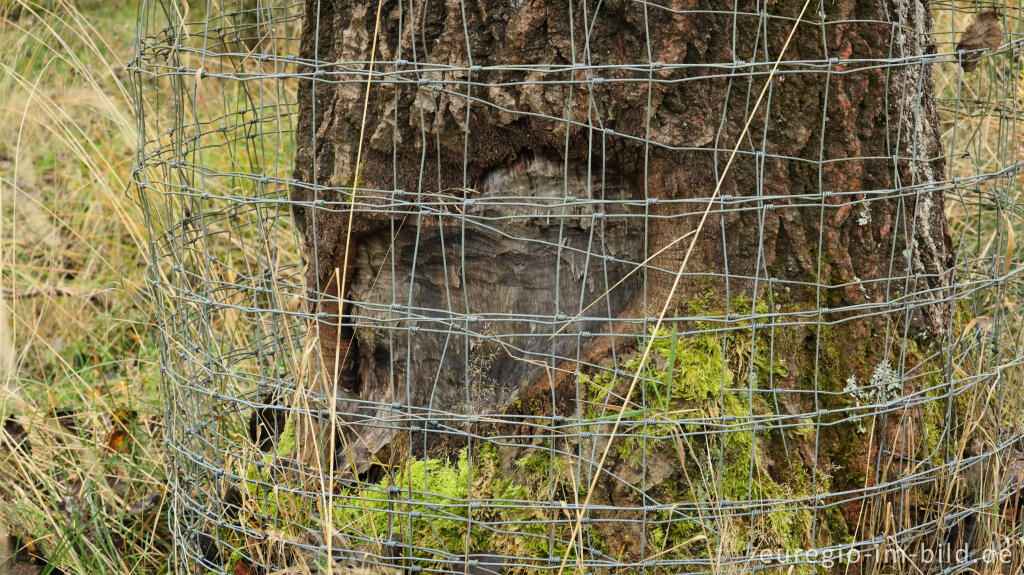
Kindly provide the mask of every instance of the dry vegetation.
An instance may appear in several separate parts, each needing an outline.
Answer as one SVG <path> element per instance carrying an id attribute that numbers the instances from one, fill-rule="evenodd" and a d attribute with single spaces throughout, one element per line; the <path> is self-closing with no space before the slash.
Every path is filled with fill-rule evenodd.
<path id="1" fill-rule="evenodd" d="M 0 83 L 0 409 L 0 573 L 10 554 L 25 572 L 106 573 L 159 572 L 166 569 L 169 548 L 165 512 L 158 345 L 150 322 L 154 312 L 145 281 L 144 223 L 128 181 L 137 146 L 133 107 L 122 66 L 132 55 L 136 28 L 136 3 L 52 0 L 45 7 L 16 0 L 0 0 Z M 1015 131 L 1024 101 L 1019 50 L 983 62 L 976 74 L 961 79 L 954 63 L 935 67 L 947 144 L 952 146 L 953 175 L 964 178 L 996 171 L 1021 157 L 1021 135 Z M 977 273 L 991 276 L 995 265 L 1008 271 L 1021 263 L 1014 238 L 1021 238 L 1020 182 L 1008 178 L 969 188 L 948 204 L 954 239 L 977 260 Z M 978 301 L 971 327 L 980 331 L 1005 316 L 1010 327 L 1020 325 L 1016 294 L 1008 293 L 1004 301 Z M 938 52 L 949 52 L 957 39 L 951 31 L 967 27 L 969 8 L 957 14 L 954 28 L 950 8 L 937 6 Z M 1014 23 L 1020 27 L 1021 8 L 1013 8 Z"/>
<path id="2" fill-rule="evenodd" d="M 135 3 L 51 2 L 45 7 L 3 1 L 11 15 L 0 22 L 0 223 L 0 317 L 0 416 L 4 429 L 0 460 L 0 512 L 3 553 L 15 554 L 25 573 L 44 568 L 45 561 L 65 572 L 84 573 L 157 571 L 163 567 L 168 546 L 161 517 L 162 495 L 158 356 L 149 324 L 151 316 L 144 279 L 143 234 L 139 213 L 127 193 L 135 149 L 135 126 L 123 68 L 135 35 Z"/>

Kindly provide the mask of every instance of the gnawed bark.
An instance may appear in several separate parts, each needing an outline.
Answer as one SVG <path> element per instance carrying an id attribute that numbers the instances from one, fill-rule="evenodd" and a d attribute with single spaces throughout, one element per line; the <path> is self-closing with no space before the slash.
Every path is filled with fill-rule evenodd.
<path id="1" fill-rule="evenodd" d="M 310 4 L 303 34 L 303 57 L 320 62 L 315 84 L 308 76 L 300 82 L 296 200 L 322 200 L 329 209 L 297 208 L 295 214 L 305 242 L 309 284 L 328 297 L 313 310 L 336 314 L 340 270 L 349 246 L 341 333 L 326 320 L 318 326 L 324 370 L 361 399 L 428 413 L 481 414 L 511 411 L 517 398 L 540 397 L 547 415 L 574 415 L 575 377 L 636 343 L 667 297 L 690 241 L 669 247 L 556 338 L 548 336 L 649 256 L 695 229 L 720 177 L 723 181 L 681 283 L 668 307 L 670 317 L 682 316 L 694 295 L 711 293 L 724 314 L 737 296 L 766 301 L 792 319 L 784 371 L 773 383 L 780 390 L 812 390 L 781 396 L 781 413 L 792 417 L 840 405 L 840 400 L 811 391 L 839 392 L 850 375 L 868 379 L 889 353 L 894 336 L 926 339 L 941 334 L 951 320 L 945 297 L 951 253 L 940 186 L 944 170 L 929 64 L 901 61 L 926 54 L 932 25 L 927 2 L 826 2 L 823 15 L 809 12 L 792 40 L 783 62 L 762 106 L 752 107 L 803 3 L 788 1 L 771 4 L 771 13 L 788 17 L 760 19 L 754 3 L 740 2 L 735 16 L 694 1 L 679 0 L 663 5 L 616 0 L 599 2 L 383 2 L 375 48 L 376 4 L 323 0 Z M 809 468 L 845 467 L 833 486 L 855 488 L 885 480 L 870 466 L 880 452 L 911 454 L 921 448 L 914 412 L 889 417 L 873 447 L 846 427 L 822 427 L 820 440 L 790 446 Z M 406 432 L 380 427 L 362 432 L 361 463 Z M 353 182 L 361 133 L 362 155 L 351 230 L 345 186 Z M 365 64 L 334 64 L 371 61 L 375 62 L 364 127 Z M 752 111 L 753 119 L 727 175 L 723 168 Z M 413 446 L 428 444 L 419 433 L 411 433 Z M 530 199 L 511 206 L 510 197 Z"/>

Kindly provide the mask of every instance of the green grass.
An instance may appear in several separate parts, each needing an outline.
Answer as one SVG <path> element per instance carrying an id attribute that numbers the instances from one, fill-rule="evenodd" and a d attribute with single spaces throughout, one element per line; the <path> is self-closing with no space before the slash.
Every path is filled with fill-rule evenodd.
<path id="1" fill-rule="evenodd" d="M 0 0 L 0 15 L 17 5 L 18 17 L 0 20 L 0 421 L 16 421 L 0 437 L 0 557 L 6 535 L 14 536 L 22 560 L 37 560 L 68 573 L 159 573 L 165 571 L 171 546 L 167 529 L 158 346 L 152 319 L 157 314 L 145 284 L 145 225 L 130 195 L 129 176 L 138 143 L 123 63 L 133 54 L 136 31 L 136 2 L 46 0 L 46 8 L 13 0 Z M 1010 55 L 997 55 L 962 80 L 950 63 L 935 67 L 945 140 L 950 143 L 957 128 L 957 152 L 970 152 L 951 161 L 954 177 L 995 171 L 1021 155 L 1017 116 L 1024 103 L 1024 77 Z M 1019 265 L 1021 240 L 1020 182 L 993 182 L 963 193 L 962 201 L 950 202 L 947 214 L 953 236 L 968 251 L 979 255 L 976 272 L 990 275 L 994 266 Z M 204 156 L 204 162 L 223 171 L 253 171 L 246 159 L 291 149 L 290 141 L 278 141 L 250 150 L 251 141 L 238 138 Z M 673 372 L 702 368 L 699 359 L 680 353 L 672 340 L 665 386 L 649 390 L 666 407 L 683 390 Z M 219 107 L 225 102 L 244 103 L 237 86 L 219 86 L 209 79 L 201 102 L 228 124 L 234 113 Z M 1020 325 L 1021 307 L 1015 297 L 997 306 L 991 301 L 974 301 L 968 322 L 1001 314 L 1011 326 Z M 231 249 L 231 241 L 256 235 L 240 227 L 215 236 L 230 268 L 247 269 L 253 254 Z M 706 546 L 693 532 L 662 532 L 663 546 Z M 953 29 L 948 7 L 936 6 L 936 30 Z M 427 476 L 432 463 L 422 462 L 407 469 L 407 483 Z M 297 255 L 292 231 L 282 228 L 275 241 Z M 973 9 L 959 2 L 955 30 L 963 31 Z M 371 531 L 381 516 L 370 513 L 349 517 Z M 957 38 L 940 31 L 938 52 L 948 52 Z M 955 107 L 956 94 L 985 105 Z M 226 324 L 243 320 L 227 311 L 217 320 Z M 213 230 L 230 230 L 231 222 L 210 221 Z M 258 374 L 258 367 L 241 365 L 238 370 Z M 594 412 L 594 421 L 608 420 L 608 415 Z M 690 487 L 678 486 L 685 499 Z M 291 157 L 279 161 L 288 170 Z"/>
<path id="2" fill-rule="evenodd" d="M 135 128 L 121 66 L 130 57 L 135 34 L 135 3 L 94 1 L 77 3 L 49 2 L 49 9 L 28 5 L 19 6 L 19 18 L 0 21 L 0 181 L 0 290 L 0 419 L 12 418 L 26 430 L 29 452 L 0 449 L 4 479 L 0 487 L 0 514 L 21 558 L 75 573 L 159 572 L 164 569 L 170 545 L 166 533 L 162 444 L 160 438 L 159 364 L 150 323 L 152 312 L 145 286 L 141 219 L 126 192 L 135 151 Z"/>

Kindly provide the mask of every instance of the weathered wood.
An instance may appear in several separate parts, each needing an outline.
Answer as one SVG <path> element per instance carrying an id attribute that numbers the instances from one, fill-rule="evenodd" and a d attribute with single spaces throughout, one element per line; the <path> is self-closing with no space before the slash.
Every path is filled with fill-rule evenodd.
<path id="1" fill-rule="evenodd" d="M 345 314 L 341 334 L 324 322 L 319 331 L 325 373 L 333 374 L 337 355 L 340 385 L 369 401 L 404 404 L 460 413 L 500 412 L 528 388 L 547 390 L 583 362 L 602 360 L 617 345 L 636 344 L 637 324 L 593 320 L 574 323 L 570 332 L 617 333 L 622 337 L 548 338 L 559 314 L 574 315 L 651 254 L 695 228 L 707 201 L 665 202 L 710 197 L 768 73 L 803 3 L 792 0 L 772 3 L 766 25 L 753 2 L 738 2 L 737 16 L 691 0 L 655 4 L 617 0 L 597 2 L 383 1 L 375 54 L 375 76 L 362 126 L 366 76 L 342 72 L 367 67 L 377 17 L 376 4 L 346 0 L 308 2 L 301 57 L 323 64 L 316 81 L 300 81 L 295 177 L 302 182 L 339 188 L 353 181 L 360 133 L 364 134 L 357 205 L 349 231 L 347 209 L 295 209 L 304 240 L 310 286 L 335 297 L 350 237 L 345 299 L 358 303 Z M 736 295 L 763 296 L 771 278 L 806 283 L 789 294 L 789 311 L 829 309 L 913 294 L 913 313 L 856 318 L 833 328 L 830 342 L 813 341 L 815 329 L 798 331 L 806 349 L 787 358 L 790 375 L 775 385 L 792 388 L 815 386 L 813 359 L 825 345 L 839 346 L 837 371 L 864 373 L 887 352 L 880 343 L 893 325 L 908 323 L 912 337 L 939 335 L 949 322 L 950 306 L 941 301 L 952 253 L 941 190 L 930 188 L 944 176 L 930 65 L 860 66 L 858 61 L 919 56 L 929 49 L 931 22 L 927 1 L 825 2 L 824 25 L 811 13 L 792 39 L 784 64 L 753 120 L 701 234 L 670 315 L 695 294 L 714 291 L 723 307 Z M 684 240 L 657 257 L 586 316 L 627 319 L 655 316 L 663 304 L 688 245 Z M 518 207 L 499 213 L 486 200 L 512 196 L 562 201 L 567 196 L 613 200 L 608 204 L 583 203 L 555 208 Z M 405 215 L 394 203 L 434 201 L 449 199 L 434 215 Z M 839 439 L 832 437 L 804 455 L 809 465 L 825 464 Z M 377 429 L 364 447 L 371 452 L 387 445 L 395 432 Z M 810 411 L 804 397 L 787 396 L 782 408 L 792 414 Z M 759 195 L 758 209 L 731 210 L 737 199 Z M 345 205 L 344 192 L 320 190 L 316 198 Z M 309 202 L 315 197 L 309 186 L 294 186 L 293 198 Z M 314 309 L 334 314 L 338 307 L 329 301 Z M 647 63 L 688 64 L 686 68 L 652 67 Z M 498 214 L 534 217 L 485 220 Z M 464 314 L 491 319 L 466 322 Z"/>

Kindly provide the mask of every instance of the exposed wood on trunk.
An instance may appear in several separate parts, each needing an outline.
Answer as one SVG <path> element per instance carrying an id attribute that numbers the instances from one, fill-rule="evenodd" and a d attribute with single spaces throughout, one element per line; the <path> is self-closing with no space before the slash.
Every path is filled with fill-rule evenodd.
<path id="1" fill-rule="evenodd" d="M 635 343 L 644 318 L 657 315 L 688 245 L 683 241 L 665 251 L 569 328 L 569 337 L 548 338 L 555 329 L 649 256 L 695 228 L 767 75 L 766 61 L 775 59 L 803 2 L 774 2 L 766 25 L 752 2 L 739 2 L 737 17 L 692 0 L 675 0 L 661 6 L 617 0 L 599 2 L 383 1 L 352 230 L 348 230 L 345 193 L 321 189 L 314 197 L 335 204 L 331 210 L 298 208 L 295 216 L 304 236 L 310 286 L 337 297 L 337 275 L 350 236 L 345 325 L 341 335 L 327 321 L 320 326 L 320 348 L 329 374 L 341 356 L 339 384 L 365 400 L 462 414 L 502 412 L 529 390 L 565 389 L 576 370 Z M 780 388 L 817 389 L 819 368 L 867 377 L 885 355 L 886 335 L 933 338 L 950 324 L 950 306 L 943 302 L 952 252 L 938 183 L 945 175 L 929 64 L 884 68 L 856 63 L 924 54 L 930 43 L 931 19 L 927 2 L 843 0 L 824 4 L 825 25 L 815 16 L 800 26 L 784 60 L 802 61 L 800 67 L 783 64 L 730 169 L 670 310 L 679 312 L 693 295 L 713 292 L 723 307 L 735 296 L 766 298 L 771 279 L 793 282 L 786 310 L 808 321 L 794 336 L 800 343 Z M 301 81 L 296 180 L 337 189 L 353 181 L 365 94 L 365 76 L 333 63 L 370 61 L 377 4 L 321 0 L 309 4 L 302 42 L 303 57 L 323 63 L 316 83 Z M 819 447 L 798 446 L 807 465 L 823 467 L 840 456 L 862 472 L 877 452 L 835 453 L 841 439 L 829 427 Z M 888 450 L 912 452 L 920 444 L 906 412 L 889 426 Z M 826 310 L 909 298 L 908 313 L 857 316 Z M 367 430 L 363 449 L 372 453 L 391 442 L 396 430 Z M 809 394 L 786 395 L 781 408 L 792 415 L 813 410 Z M 313 201 L 312 186 L 293 186 L 294 199 Z M 821 334 L 810 322 L 820 319 L 838 323 Z M 512 197 L 531 199 L 512 207 L 495 201 Z M 835 365 L 815 367 L 814 356 L 834 358 Z M 609 203 L 573 202 L 566 198 L 602 199 Z M 315 308 L 335 315 L 335 302 Z"/>

